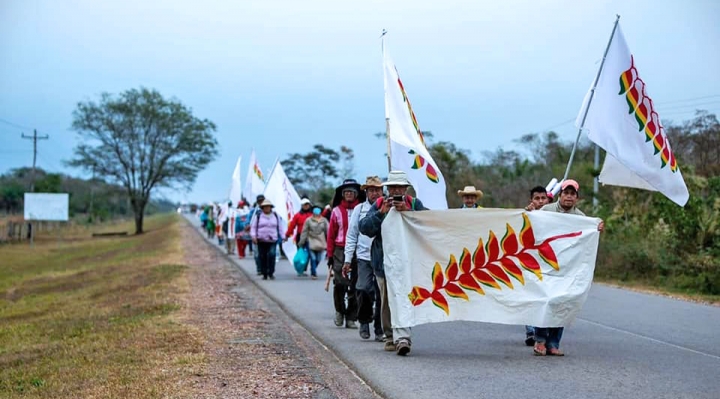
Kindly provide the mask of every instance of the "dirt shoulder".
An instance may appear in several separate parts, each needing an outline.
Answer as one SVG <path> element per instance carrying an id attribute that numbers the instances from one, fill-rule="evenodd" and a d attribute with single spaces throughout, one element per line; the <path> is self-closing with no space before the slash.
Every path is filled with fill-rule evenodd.
<path id="1" fill-rule="evenodd" d="M 185 322 L 201 335 L 205 367 L 193 375 L 191 391 L 199 397 L 316 398 L 378 398 L 367 385 L 301 326 L 296 323 L 274 302 L 269 298 L 219 251 L 211 246 L 187 223 L 182 224 L 182 243 L 185 254 L 185 264 L 189 266 L 188 280 L 191 288 L 183 300 Z"/>

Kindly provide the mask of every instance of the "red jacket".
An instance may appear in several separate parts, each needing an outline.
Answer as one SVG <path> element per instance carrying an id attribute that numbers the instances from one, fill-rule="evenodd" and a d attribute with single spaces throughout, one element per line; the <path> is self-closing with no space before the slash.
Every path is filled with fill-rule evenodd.
<path id="1" fill-rule="evenodd" d="M 347 230 L 348 230 L 350 212 L 360 203 L 357 199 L 354 202 L 349 204 L 345 201 L 343 201 L 336 207 L 332 211 L 328 230 L 327 241 L 327 255 L 329 259 L 333 256 L 333 252 L 336 246 L 341 247 L 345 246 Z"/>
<path id="2" fill-rule="evenodd" d="M 295 234 L 295 242 L 298 241 L 303 229 L 306 220 L 312 216 L 312 211 L 306 212 L 299 212 L 294 215 L 288 226 L 288 229 L 286 233 L 286 237 L 289 238 L 293 236 L 293 232 L 297 226 L 297 231 Z"/>

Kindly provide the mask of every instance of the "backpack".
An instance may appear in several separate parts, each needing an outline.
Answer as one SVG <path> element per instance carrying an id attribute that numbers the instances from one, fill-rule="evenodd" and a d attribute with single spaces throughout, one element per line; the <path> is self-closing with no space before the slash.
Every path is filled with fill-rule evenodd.
<path id="1" fill-rule="evenodd" d="M 275 216 L 276 220 L 277 234 L 278 238 L 278 242 L 282 242 L 282 236 L 280 232 L 280 226 L 279 217 L 275 211 L 272 211 L 272 214 Z M 259 229 L 260 217 L 262 213 L 261 211 L 259 214 L 258 212 L 256 216 L 258 219 L 258 224 L 257 222 L 256 227 L 255 236 L 257 237 Z"/>

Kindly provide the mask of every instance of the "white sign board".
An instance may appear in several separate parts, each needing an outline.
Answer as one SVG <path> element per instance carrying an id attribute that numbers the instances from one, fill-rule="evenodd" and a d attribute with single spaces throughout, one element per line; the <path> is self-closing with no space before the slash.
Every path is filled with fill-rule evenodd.
<path id="1" fill-rule="evenodd" d="M 66 193 L 59 194 L 41 193 L 24 193 L 24 220 L 51 221 L 68 221 L 69 205 L 69 195 Z"/>

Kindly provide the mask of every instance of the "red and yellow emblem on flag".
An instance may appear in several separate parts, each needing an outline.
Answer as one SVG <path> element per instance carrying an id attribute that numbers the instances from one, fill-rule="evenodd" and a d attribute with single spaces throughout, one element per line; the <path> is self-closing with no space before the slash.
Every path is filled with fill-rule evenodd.
<path id="1" fill-rule="evenodd" d="M 433 183 L 438 183 L 440 180 L 437 172 L 430 162 L 427 162 L 424 157 L 418 154 L 412 149 L 408 153 L 415 156 L 413 162 L 412 169 L 424 169 L 426 177 Z M 406 105 L 412 121 L 414 128 L 418 135 L 423 146 L 427 147 L 424 140 L 424 136 L 421 131 L 410 102 L 398 73 L 398 77 L 397 82 L 402 94 L 403 100 Z"/>
<path id="2" fill-rule="evenodd" d="M 668 141 L 658 115 L 654 108 L 652 99 L 648 97 L 645 91 L 645 84 L 639 75 L 635 66 L 633 56 L 630 57 L 631 64 L 629 68 L 621 74 L 619 79 L 620 91 L 618 95 L 625 96 L 628 106 L 628 113 L 633 114 L 638 125 L 638 131 L 644 133 L 646 142 L 652 142 L 655 156 L 659 154 L 661 161 L 661 169 L 668 165 L 674 174 L 678 169 L 677 162 Z"/>
<path id="3" fill-rule="evenodd" d="M 253 170 L 256 176 L 263 181 L 264 181 L 264 177 L 262 172 L 258 164 L 256 162 L 253 166 Z"/>

